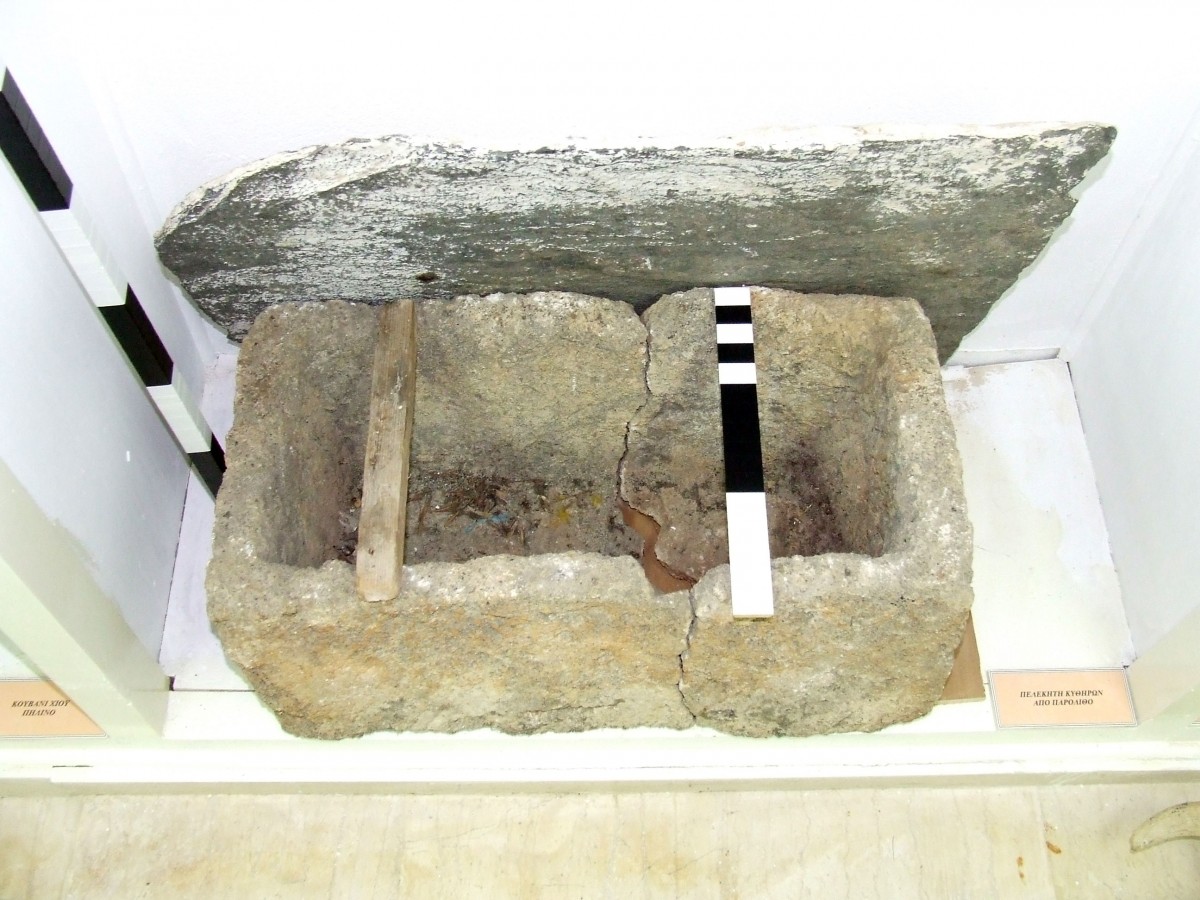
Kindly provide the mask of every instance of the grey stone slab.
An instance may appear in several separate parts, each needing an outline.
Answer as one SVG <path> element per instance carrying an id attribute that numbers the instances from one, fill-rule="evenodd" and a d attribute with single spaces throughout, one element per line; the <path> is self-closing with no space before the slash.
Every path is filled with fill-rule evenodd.
<path id="1" fill-rule="evenodd" d="M 156 238 L 161 259 L 205 313 L 239 340 L 259 311 L 278 301 L 343 299 L 377 303 L 393 297 L 446 298 L 464 294 L 565 290 L 623 300 L 642 308 L 659 296 L 698 285 L 757 284 L 813 293 L 856 293 L 919 299 L 932 323 L 944 360 L 1045 245 L 1076 203 L 1070 192 L 1108 149 L 1116 130 L 1095 124 L 958 129 L 926 137 L 890 136 L 887 130 L 840 132 L 836 139 L 804 133 L 765 146 L 734 143 L 705 147 L 547 148 L 534 152 L 487 150 L 391 137 L 309 148 L 269 158 L 198 188 L 171 214 Z"/>

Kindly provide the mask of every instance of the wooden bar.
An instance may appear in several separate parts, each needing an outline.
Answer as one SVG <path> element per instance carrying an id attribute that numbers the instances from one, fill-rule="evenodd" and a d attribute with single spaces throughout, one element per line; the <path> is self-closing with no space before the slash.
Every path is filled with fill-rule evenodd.
<path id="1" fill-rule="evenodd" d="M 374 602 L 393 599 L 398 595 L 403 567 L 409 463 L 416 379 L 415 310 L 413 300 L 399 300 L 382 307 L 379 317 L 379 334 L 373 366 L 370 420 L 366 444 L 362 505 L 359 526 L 356 562 L 357 592 L 363 600 Z"/>

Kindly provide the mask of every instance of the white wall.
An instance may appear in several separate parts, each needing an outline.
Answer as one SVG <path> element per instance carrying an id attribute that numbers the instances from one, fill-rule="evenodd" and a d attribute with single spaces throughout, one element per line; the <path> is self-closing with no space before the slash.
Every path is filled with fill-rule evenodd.
<path id="1" fill-rule="evenodd" d="M 128 363 L 58 249 L 7 163 L 0 162 L 0 457 L 49 518 L 69 532 L 89 572 L 152 655 L 160 644 L 188 473 L 187 463 Z M 119 277 L 131 283 L 186 383 L 195 394 L 202 390 L 204 369 L 214 354 L 214 333 L 187 306 L 161 272 L 136 194 L 137 179 L 130 179 L 82 70 L 74 65 L 60 20 L 34 4 L 0 4 L 0 69 L 10 69 L 74 184 L 72 208 L 81 207 L 93 223 Z M 109 34 L 110 48 L 121 45 Z"/>
<path id="2" fill-rule="evenodd" d="M 1099 304 L 1067 350 L 1081 413 L 1108 519 L 1110 538 L 1122 583 L 1128 620 L 1136 648 L 1145 652 L 1200 605 L 1200 453 L 1200 368 L 1195 345 L 1200 332 L 1200 120 L 1199 116 L 1150 198 L 1145 216 L 1131 236 Z"/>
<path id="3" fill-rule="evenodd" d="M 119 609 L 142 643 L 156 655 L 162 631 L 188 470 L 186 462 L 90 300 L 79 285 L 7 164 L 0 163 L 0 306 L 3 310 L 0 346 L 0 457 L 49 518 L 72 535 L 92 577 Z M 6 504 L 0 516 L 13 514 Z"/>
<path id="4" fill-rule="evenodd" d="M 128 45 L 114 22 L 94 34 L 82 29 L 71 3 L 0 2 L 0 67 L 10 70 L 74 185 L 71 207 L 82 206 L 115 264 L 118 274 L 131 284 L 188 387 L 197 396 L 203 386 L 204 370 L 215 352 L 216 335 L 190 308 L 177 288 L 165 279 L 152 244 L 153 229 L 145 223 L 153 206 L 137 161 L 125 144 L 120 126 L 92 88 L 97 74 Z M 73 54 L 77 40 L 101 58 Z"/>

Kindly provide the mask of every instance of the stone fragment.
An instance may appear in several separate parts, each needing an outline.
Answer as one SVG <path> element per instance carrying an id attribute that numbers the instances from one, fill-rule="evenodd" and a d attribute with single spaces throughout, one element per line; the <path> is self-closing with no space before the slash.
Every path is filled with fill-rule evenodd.
<path id="1" fill-rule="evenodd" d="M 628 304 L 561 292 L 546 292 L 523 295 L 499 294 L 423 303 L 418 306 L 419 352 L 418 408 L 423 428 L 414 429 L 413 466 L 485 473 L 500 470 L 556 482 L 578 479 L 615 483 L 617 465 L 624 451 L 625 428 L 632 414 L 645 402 L 646 329 Z"/>
<path id="2" fill-rule="evenodd" d="M 418 379 L 408 520 L 410 561 L 461 561 L 485 554 L 519 554 L 590 550 L 616 556 L 636 552 L 641 540 L 622 524 L 617 504 L 617 471 L 624 452 L 626 424 L 645 400 L 646 331 L 628 304 L 560 292 L 496 295 L 424 302 L 418 306 Z"/>
<path id="3" fill-rule="evenodd" d="M 362 472 L 377 312 L 369 306 L 336 302 L 277 306 L 261 315 L 242 347 L 228 470 L 218 498 L 213 557 L 207 579 L 209 617 L 229 657 L 289 731 L 302 736 L 340 738 L 378 730 L 453 731 L 488 727 L 514 733 L 644 725 L 683 728 L 692 722 L 678 692 L 679 662 L 691 616 L 687 594 L 657 595 L 630 554 L 634 536 L 608 538 L 607 555 L 577 549 L 612 531 L 617 469 L 624 447 L 625 424 L 644 400 L 645 333 L 631 307 L 618 302 L 556 294 L 519 298 L 473 298 L 421 305 L 418 320 L 418 378 L 412 476 L 454 498 L 460 484 L 536 482 L 549 502 L 529 523 L 552 534 L 538 544 L 525 532 L 503 554 L 462 562 L 414 562 L 416 550 L 436 558 L 445 548 L 424 532 L 409 542 L 401 595 L 394 601 L 362 603 L 354 588 L 352 518 Z M 427 510 L 426 528 L 438 515 L 457 540 L 487 539 L 507 524 L 494 509 Z M 573 495 L 580 485 L 608 492 L 600 503 Z M 570 385 L 582 371 L 604 371 L 604 381 Z M 495 323 L 501 319 L 511 343 L 496 344 Z M 574 552 L 538 553 L 549 544 Z M 421 528 L 419 503 L 409 528 Z"/>
<path id="4" fill-rule="evenodd" d="M 172 212 L 156 238 L 161 259 L 205 313 L 239 340 L 259 311 L 275 302 L 340 298 L 376 303 L 395 297 L 427 298 L 553 288 L 627 300 L 642 308 L 660 295 L 698 285 L 767 284 L 800 291 L 916 297 L 933 324 L 943 360 L 1041 250 L 1075 204 L 1071 192 L 1109 148 L 1116 130 L 1093 123 L 958 129 L 919 136 L 883 128 L 776 134 L 761 145 L 730 141 L 707 147 L 546 148 L 533 152 L 489 150 L 390 137 L 313 147 L 264 159 L 198 188 Z"/>
<path id="5" fill-rule="evenodd" d="M 765 475 L 772 528 L 775 617 L 761 620 L 734 620 L 730 611 L 728 566 L 711 568 L 693 589 L 695 619 L 684 661 L 683 694 L 698 723 L 736 734 L 763 736 L 873 730 L 926 714 L 942 693 L 971 603 L 971 527 L 966 515 L 959 459 L 928 324 L 915 301 L 859 297 L 803 296 L 756 288 L 753 298 Z"/>
<path id="6" fill-rule="evenodd" d="M 642 314 L 649 334 L 650 359 L 646 377 L 649 398 L 630 423 L 627 452 L 621 468 L 621 497 L 631 506 L 652 518 L 661 528 L 653 551 L 662 565 L 693 583 L 710 568 L 728 561 L 721 420 L 713 292 L 704 288 L 662 297 Z"/>

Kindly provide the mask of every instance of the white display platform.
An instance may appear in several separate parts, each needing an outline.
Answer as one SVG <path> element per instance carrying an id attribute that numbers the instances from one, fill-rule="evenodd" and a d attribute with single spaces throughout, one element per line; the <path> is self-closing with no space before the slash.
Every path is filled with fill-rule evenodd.
<path id="1" fill-rule="evenodd" d="M 340 784 L 447 786 L 631 783 L 743 784 L 986 779 L 1072 779 L 1098 773 L 1180 771 L 1178 735 L 1144 728 L 996 729 L 989 700 L 940 704 L 925 718 L 876 733 L 749 740 L 698 728 L 677 732 L 658 728 L 512 737 L 484 731 L 453 735 L 379 734 L 349 741 L 321 742 L 289 737 L 226 663 L 203 612 L 203 573 L 210 551 L 213 504 L 203 489 L 195 484 L 189 495 L 161 662 L 174 681 L 164 740 L 141 758 L 118 752 L 92 770 L 58 774 L 73 781 Z M 1067 364 L 1055 360 L 944 370 L 944 383 L 962 454 L 966 495 L 975 532 L 975 624 L 983 669 L 1119 667 L 1130 663 L 1133 653 Z M 222 432 L 229 423 L 234 359 L 225 356 L 214 366 L 205 412 Z"/>
<path id="2" fill-rule="evenodd" d="M 1055 359 L 1012 364 L 948 369 L 943 378 L 962 458 L 968 509 L 974 529 L 974 619 L 983 670 L 1121 667 L 1133 662 L 1133 651 L 1092 468 L 1066 364 Z"/>

